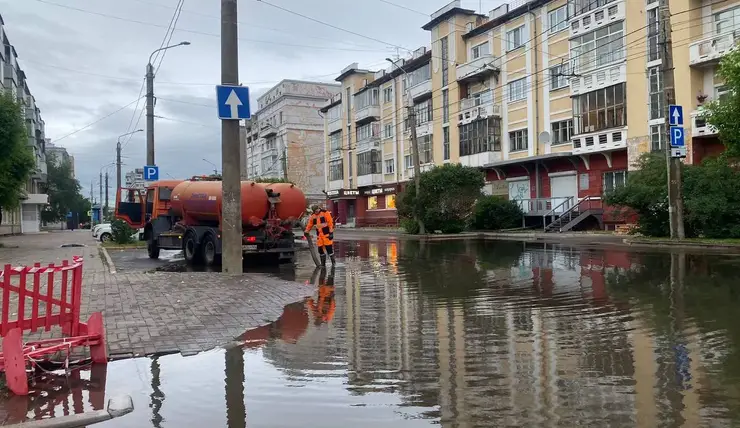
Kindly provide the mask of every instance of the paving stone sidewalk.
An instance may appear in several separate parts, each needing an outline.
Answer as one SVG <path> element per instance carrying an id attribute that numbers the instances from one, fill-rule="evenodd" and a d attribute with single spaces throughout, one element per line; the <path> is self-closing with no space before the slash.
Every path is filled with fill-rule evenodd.
<path id="1" fill-rule="evenodd" d="M 0 237 L 0 266 L 9 263 L 16 266 L 39 262 L 45 264 L 71 260 L 74 255 L 84 256 L 82 317 L 84 322 L 92 312 L 103 311 L 110 355 L 114 358 L 177 352 L 189 355 L 224 345 L 246 331 L 276 320 L 281 315 L 285 305 L 301 300 L 312 293 L 312 287 L 260 274 L 246 274 L 240 277 L 232 277 L 213 272 L 193 273 L 160 272 L 156 273 L 110 273 L 102 252 L 88 231 L 59 231 L 46 234 Z M 26 340 L 60 336 L 60 332 L 56 329 L 48 333 L 26 334 Z M 60 248 L 61 244 L 78 243 L 87 246 L 74 248 Z"/>

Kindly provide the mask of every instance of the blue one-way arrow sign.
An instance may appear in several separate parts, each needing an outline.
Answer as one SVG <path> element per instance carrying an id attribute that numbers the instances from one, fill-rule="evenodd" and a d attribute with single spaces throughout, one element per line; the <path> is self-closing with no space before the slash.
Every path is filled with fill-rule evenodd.
<path id="1" fill-rule="evenodd" d="M 682 126 L 684 123 L 683 109 L 682 106 L 676 105 L 669 105 L 669 126 Z"/>
<path id="2" fill-rule="evenodd" d="M 676 127 L 670 127 L 670 145 L 673 147 L 685 147 L 685 139 L 684 128 L 675 126 Z"/>
<path id="3" fill-rule="evenodd" d="M 234 120 L 249 119 L 251 116 L 250 112 L 249 93 L 249 87 L 229 85 L 220 85 L 216 86 L 218 110 L 219 119 L 226 120 Z"/>

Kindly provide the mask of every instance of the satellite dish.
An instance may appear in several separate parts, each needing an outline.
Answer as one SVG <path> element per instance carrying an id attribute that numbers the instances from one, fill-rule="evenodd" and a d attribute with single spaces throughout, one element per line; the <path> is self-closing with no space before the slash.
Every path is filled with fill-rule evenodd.
<path id="1" fill-rule="evenodd" d="M 550 132 L 546 131 L 544 131 L 539 134 L 538 139 L 539 143 L 542 144 L 547 144 L 551 142 L 551 136 Z"/>

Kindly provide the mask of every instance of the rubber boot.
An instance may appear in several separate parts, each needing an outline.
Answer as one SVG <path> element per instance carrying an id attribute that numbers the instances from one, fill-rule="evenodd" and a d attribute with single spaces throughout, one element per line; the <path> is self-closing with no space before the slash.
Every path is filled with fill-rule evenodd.
<path id="1" fill-rule="evenodd" d="M 325 254 L 321 254 L 320 257 L 321 261 L 321 265 L 324 266 L 326 265 L 326 256 Z"/>
<path id="2" fill-rule="evenodd" d="M 330 258 L 332 265 L 335 265 L 335 257 L 333 253 L 330 257 Z"/>

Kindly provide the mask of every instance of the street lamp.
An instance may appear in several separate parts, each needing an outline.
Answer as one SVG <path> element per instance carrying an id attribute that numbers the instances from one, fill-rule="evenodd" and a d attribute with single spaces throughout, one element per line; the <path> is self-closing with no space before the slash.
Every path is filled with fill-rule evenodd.
<path id="1" fill-rule="evenodd" d="M 177 44 L 167 46 L 154 50 L 150 55 L 146 69 L 147 101 L 146 110 L 147 108 L 147 121 L 146 125 L 147 131 L 147 165 L 155 166 L 154 151 L 154 72 L 154 68 L 152 64 L 152 57 L 158 52 L 180 46 L 187 46 L 191 43 L 187 41 L 184 41 Z"/>
<path id="2" fill-rule="evenodd" d="M 216 165 L 213 163 L 204 158 L 202 160 L 207 163 L 213 166 L 214 168 L 214 174 L 217 175 L 218 175 L 218 172 L 217 165 Z"/>
<path id="3" fill-rule="evenodd" d="M 117 169 L 117 186 L 116 191 L 121 188 L 121 150 L 122 150 L 120 138 L 140 132 L 145 131 L 142 129 L 137 129 L 137 130 L 120 135 L 117 140 L 117 155 L 116 159 Z"/>

